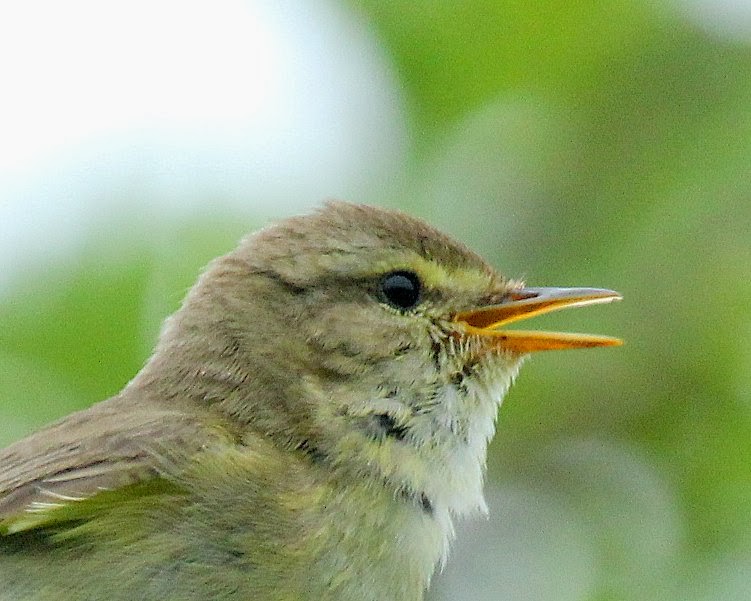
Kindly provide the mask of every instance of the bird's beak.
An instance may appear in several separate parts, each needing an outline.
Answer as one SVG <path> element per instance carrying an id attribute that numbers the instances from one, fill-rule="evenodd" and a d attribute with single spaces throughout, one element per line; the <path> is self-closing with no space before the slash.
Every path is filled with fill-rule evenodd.
<path id="1" fill-rule="evenodd" d="M 524 353 L 537 351 L 621 345 L 622 340 L 612 337 L 586 334 L 498 329 L 511 323 L 561 309 L 587 305 L 611 302 L 622 298 L 620 294 L 612 290 L 585 288 L 551 288 L 522 288 L 511 292 L 506 301 L 496 305 L 480 307 L 458 313 L 453 317 L 453 321 L 461 324 L 468 334 L 479 335 L 486 338 L 495 346 L 501 349 Z"/>

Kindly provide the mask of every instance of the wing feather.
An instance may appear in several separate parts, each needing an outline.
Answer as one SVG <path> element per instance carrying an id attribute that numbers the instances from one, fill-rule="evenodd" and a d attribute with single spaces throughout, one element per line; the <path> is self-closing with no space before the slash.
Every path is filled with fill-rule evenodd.
<path id="1" fill-rule="evenodd" d="M 167 471 L 178 469 L 181 463 L 212 443 L 233 438 L 217 417 L 202 411 L 188 412 L 178 409 L 135 405 L 120 397 L 115 397 L 88 409 L 71 415 L 0 451 L 0 532 L 11 533 L 44 525 L 46 515 L 63 506 L 89 498 L 101 492 L 119 489 L 155 478 Z"/>

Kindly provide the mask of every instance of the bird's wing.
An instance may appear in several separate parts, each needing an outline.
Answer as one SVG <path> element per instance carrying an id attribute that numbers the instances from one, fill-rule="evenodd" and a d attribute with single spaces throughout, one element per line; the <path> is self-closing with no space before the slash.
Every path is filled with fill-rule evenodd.
<path id="1" fill-rule="evenodd" d="M 60 522 L 60 516 L 74 515 L 78 512 L 60 512 L 61 507 L 70 507 L 105 491 L 126 490 L 146 492 L 150 488 L 138 485 L 154 480 L 200 450 L 221 438 L 228 438 L 228 432 L 220 426 L 181 411 L 161 408 L 129 406 L 116 397 L 84 411 L 76 413 L 0 451 L 0 534 L 17 532 Z"/>

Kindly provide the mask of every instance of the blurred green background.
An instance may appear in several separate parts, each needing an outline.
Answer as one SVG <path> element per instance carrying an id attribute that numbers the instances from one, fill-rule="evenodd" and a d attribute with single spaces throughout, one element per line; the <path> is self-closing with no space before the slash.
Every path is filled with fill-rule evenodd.
<path id="1" fill-rule="evenodd" d="M 624 294 L 624 303 L 540 318 L 541 326 L 619 335 L 627 341 L 623 348 L 539 355 L 529 361 L 503 407 L 489 457 L 488 516 L 462 522 L 448 567 L 435 579 L 430 600 L 751 600 L 751 277 L 751 8 L 718 2 L 654 2 L 353 0 L 339 3 L 285 3 L 276 25 L 298 10 L 305 24 L 328 18 L 333 25 L 315 30 L 325 44 L 355 27 L 370 42 L 385 73 L 324 71 L 312 73 L 313 88 L 341 79 L 365 89 L 376 76 L 397 104 L 394 149 L 398 167 L 383 161 L 390 147 L 387 139 L 365 184 L 346 184 L 325 193 L 328 172 L 320 157 L 300 167 L 317 186 L 286 203 L 277 187 L 269 194 L 276 207 L 262 201 L 264 179 L 294 179 L 282 163 L 256 175 L 256 186 L 231 192 L 246 199 L 243 211 L 221 201 L 225 189 L 214 182 L 182 192 L 144 185 L 136 169 L 127 181 L 113 172 L 118 189 L 109 193 L 107 176 L 86 194 L 92 216 L 73 249 L 30 261 L 19 252 L 0 297 L 0 443 L 8 443 L 47 421 L 115 393 L 143 365 L 160 327 L 208 259 L 232 248 L 239 237 L 275 218 L 314 206 L 327 194 L 405 209 L 458 236 L 510 276 L 523 276 L 532 285 L 577 285 L 616 288 Z M 193 198 L 191 211 L 152 214 L 135 201 L 156 202 L 160 194 Z M 58 243 L 25 222 L 23 235 L 42 245 Z M 8 188 L 5 205 L 44 202 L 44 192 L 29 201 Z M 313 138 L 329 126 L 287 131 L 292 140 Z M 51 190 L 60 174 L 31 173 Z M 101 208 L 106 195 L 117 196 L 116 211 Z M 368 105 L 361 102 L 351 119 L 367 119 Z M 0 214 L 10 228 L 24 221 Z M 347 107 L 346 85 L 336 105 Z"/>

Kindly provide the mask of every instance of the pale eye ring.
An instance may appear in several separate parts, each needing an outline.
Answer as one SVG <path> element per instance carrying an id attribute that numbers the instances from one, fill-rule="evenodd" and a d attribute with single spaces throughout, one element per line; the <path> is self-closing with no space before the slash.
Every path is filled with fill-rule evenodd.
<path id="1" fill-rule="evenodd" d="M 421 296 L 421 283 L 419 278 L 414 272 L 403 270 L 387 273 L 380 281 L 380 294 L 385 302 L 396 309 L 403 310 L 408 310 L 413 308 L 419 303 Z"/>

